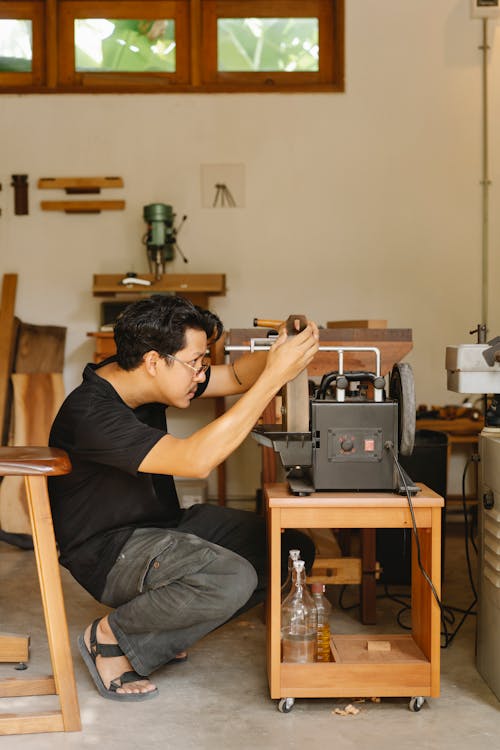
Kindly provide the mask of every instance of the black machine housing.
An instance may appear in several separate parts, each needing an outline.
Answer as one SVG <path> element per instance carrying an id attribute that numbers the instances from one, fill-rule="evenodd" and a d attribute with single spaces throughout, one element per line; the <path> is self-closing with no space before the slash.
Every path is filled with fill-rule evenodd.
<path id="1" fill-rule="evenodd" d="M 396 469 L 391 453 L 383 446 L 389 441 L 396 447 L 398 442 L 398 426 L 397 401 L 389 400 L 378 403 L 366 401 L 364 402 L 311 400 L 312 465 L 310 478 L 316 491 L 337 489 L 342 490 L 369 490 L 391 491 L 395 488 L 397 480 Z"/>
<path id="2" fill-rule="evenodd" d="M 387 398 L 378 378 L 378 400 L 370 400 L 365 381 L 373 385 L 374 379 L 373 373 L 345 373 L 344 377 L 356 384 L 356 388 L 348 390 L 342 400 L 337 400 L 336 388 L 330 385 L 335 382 L 335 373 L 329 373 L 329 388 L 319 387 L 310 399 L 310 432 L 286 432 L 278 425 L 260 425 L 254 428 L 253 435 L 258 442 L 274 449 L 280 456 L 292 493 L 304 495 L 317 491 L 375 491 L 406 493 L 407 489 L 414 493 L 418 489 L 402 469 L 404 480 L 397 468 L 396 461 L 401 438 L 400 433 L 401 411 L 403 407 L 398 398 Z"/>

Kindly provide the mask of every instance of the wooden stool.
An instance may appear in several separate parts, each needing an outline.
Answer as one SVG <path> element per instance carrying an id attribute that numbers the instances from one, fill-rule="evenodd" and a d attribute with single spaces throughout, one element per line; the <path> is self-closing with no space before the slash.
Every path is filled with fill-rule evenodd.
<path id="1" fill-rule="evenodd" d="M 0 476 L 16 475 L 25 477 L 31 527 L 45 621 L 52 665 L 53 675 L 34 678 L 14 678 L 0 679 L 0 697 L 8 697 L 42 695 L 59 695 L 60 710 L 31 712 L 22 714 L 0 713 L 0 735 L 61 731 L 81 731 L 80 715 L 60 576 L 58 559 L 47 487 L 47 476 L 65 475 L 72 470 L 68 456 L 64 451 L 45 447 L 0 447 Z M 3 650 L 3 660 L 7 661 L 6 646 Z M 4 643 L 9 644 L 9 636 L 5 636 Z M 17 659 L 13 648 L 13 662 Z"/>

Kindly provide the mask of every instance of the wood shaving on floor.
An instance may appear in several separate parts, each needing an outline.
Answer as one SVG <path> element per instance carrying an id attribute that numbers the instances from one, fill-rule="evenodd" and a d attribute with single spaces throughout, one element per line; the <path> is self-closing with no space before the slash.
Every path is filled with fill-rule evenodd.
<path id="1" fill-rule="evenodd" d="M 356 715 L 360 713 L 360 709 L 357 708 L 351 704 L 349 704 L 343 709 L 339 708 L 333 709 L 332 713 L 343 716 L 350 715 Z"/>

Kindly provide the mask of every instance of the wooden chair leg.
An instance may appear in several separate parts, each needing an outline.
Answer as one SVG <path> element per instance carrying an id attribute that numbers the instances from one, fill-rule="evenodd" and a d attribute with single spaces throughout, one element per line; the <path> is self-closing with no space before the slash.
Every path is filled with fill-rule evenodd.
<path id="1" fill-rule="evenodd" d="M 61 710 L 24 714 L 8 714 L 0 715 L 0 735 L 60 731 L 79 731 L 81 727 L 80 714 L 76 689 L 57 554 L 45 476 L 28 476 L 26 480 L 26 488 L 41 595 L 53 672 L 53 677 L 31 678 L 13 678 L 6 680 L 0 680 L 0 697 L 54 694 L 59 696 Z"/>

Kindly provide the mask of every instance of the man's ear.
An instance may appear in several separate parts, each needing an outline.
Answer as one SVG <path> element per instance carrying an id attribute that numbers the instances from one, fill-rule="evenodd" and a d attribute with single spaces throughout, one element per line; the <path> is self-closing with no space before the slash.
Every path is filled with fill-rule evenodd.
<path id="1" fill-rule="evenodd" d="M 157 369 L 160 358 L 159 354 L 154 350 L 150 350 L 143 355 L 143 363 L 148 374 L 154 377 L 157 373 Z"/>

